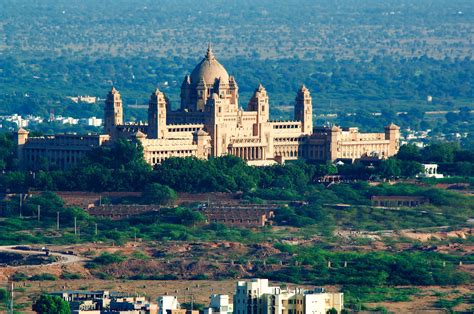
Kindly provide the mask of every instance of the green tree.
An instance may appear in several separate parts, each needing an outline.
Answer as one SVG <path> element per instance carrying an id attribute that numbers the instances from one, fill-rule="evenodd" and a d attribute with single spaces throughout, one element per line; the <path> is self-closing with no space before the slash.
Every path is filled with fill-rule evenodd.
<path id="1" fill-rule="evenodd" d="M 56 212 L 62 212 L 64 209 L 64 203 L 62 199 L 56 194 L 52 192 L 44 192 L 39 195 L 34 196 L 29 199 L 28 200 L 25 207 L 25 211 L 29 212 L 30 215 L 36 215 L 38 206 L 42 207 L 41 208 L 41 216 L 46 218 L 47 217 L 51 218 L 56 217 Z"/>
<path id="2" fill-rule="evenodd" d="M 186 225 L 193 225 L 197 223 L 205 221 L 205 216 L 201 213 L 197 211 L 192 210 L 188 208 L 178 208 L 176 212 L 177 217 L 180 223 Z"/>
<path id="3" fill-rule="evenodd" d="M 12 168 L 13 159 L 15 156 L 16 147 L 13 140 L 13 136 L 10 132 L 10 134 L 0 133 L 0 170 L 8 170 Z"/>
<path id="4" fill-rule="evenodd" d="M 163 205 L 170 204 L 177 199 L 177 193 L 172 189 L 166 185 L 162 185 L 158 183 L 153 183 L 146 186 L 142 194 L 143 202 L 150 204 L 158 204 Z"/>
<path id="5" fill-rule="evenodd" d="M 423 167 L 421 163 L 414 161 L 404 160 L 400 162 L 401 175 L 405 177 L 413 177 L 419 174 L 423 171 Z"/>
<path id="6" fill-rule="evenodd" d="M 421 161 L 421 157 L 420 150 L 416 145 L 411 144 L 407 144 L 401 146 L 396 156 L 397 159 L 409 161 Z"/>
<path id="7" fill-rule="evenodd" d="M 40 314 L 70 314 L 71 312 L 68 302 L 57 296 L 41 295 L 39 299 L 33 304 L 32 309 L 36 312 Z"/>
<path id="8" fill-rule="evenodd" d="M 399 162 L 397 159 L 392 158 L 382 161 L 382 162 L 379 168 L 379 174 L 386 178 L 390 178 L 397 177 L 401 175 L 401 171 L 400 167 Z"/>
<path id="9" fill-rule="evenodd" d="M 455 152 L 459 150 L 459 145 L 456 143 L 435 143 L 425 147 L 421 151 L 421 155 L 424 162 L 453 162 L 454 160 Z"/>
<path id="10" fill-rule="evenodd" d="M 68 173 L 69 179 L 72 183 L 72 188 L 80 190 L 107 191 L 139 190 L 147 183 L 151 170 L 151 166 L 147 164 L 143 157 L 143 148 L 139 142 L 136 143 L 121 139 L 115 142 L 113 146 L 103 146 L 95 149 L 89 152 L 80 165 Z"/>

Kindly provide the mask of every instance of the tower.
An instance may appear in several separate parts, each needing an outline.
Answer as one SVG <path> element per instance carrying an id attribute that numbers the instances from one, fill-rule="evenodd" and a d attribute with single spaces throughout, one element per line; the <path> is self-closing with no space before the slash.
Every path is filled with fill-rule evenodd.
<path id="1" fill-rule="evenodd" d="M 389 146 L 388 156 L 385 157 L 390 157 L 398 153 L 399 148 L 400 132 L 400 127 L 392 123 L 391 124 L 385 127 L 385 139 L 390 141 Z"/>
<path id="2" fill-rule="evenodd" d="M 312 116 L 312 99 L 309 91 L 303 84 L 298 91 L 295 100 L 295 111 L 294 115 L 296 120 L 302 122 L 302 132 L 305 134 L 312 134 L 313 125 Z"/>
<path id="3" fill-rule="evenodd" d="M 20 164 L 21 165 L 23 165 L 24 158 L 23 155 L 23 148 L 28 138 L 29 132 L 24 129 L 20 127 L 16 133 L 17 155 L 18 160 L 19 158 Z"/>
<path id="4" fill-rule="evenodd" d="M 225 143 L 225 136 L 224 111 L 224 105 L 225 101 L 219 97 L 216 93 L 213 93 L 208 101 L 206 105 L 206 111 L 209 112 L 208 121 L 206 122 L 207 132 L 211 135 L 212 143 L 212 152 L 211 152 L 213 156 L 220 156 L 227 151 Z"/>
<path id="5" fill-rule="evenodd" d="M 261 123 L 268 122 L 269 116 L 269 98 L 267 93 L 265 89 L 262 84 L 259 84 L 253 95 L 250 100 L 248 106 L 248 111 L 257 111 L 257 122 L 254 126 L 254 136 L 261 134 Z"/>
<path id="6" fill-rule="evenodd" d="M 339 150 L 340 141 L 341 133 L 342 129 L 335 125 L 333 125 L 333 126 L 327 129 L 327 140 L 328 138 L 326 149 L 326 153 L 327 159 L 333 161 L 340 157 Z"/>
<path id="7" fill-rule="evenodd" d="M 206 82 L 204 78 L 205 77 L 201 77 L 196 87 L 197 100 L 196 101 L 196 107 L 192 110 L 199 111 L 204 111 L 204 108 L 208 98 L 208 90 Z"/>
<path id="8" fill-rule="evenodd" d="M 111 135 L 109 136 L 114 136 L 116 126 L 123 124 L 123 108 L 121 96 L 119 92 L 113 87 L 112 88 L 106 98 L 105 102 L 104 119 L 104 129 L 105 133 Z"/>
<path id="9" fill-rule="evenodd" d="M 182 83 L 181 87 L 181 91 L 180 95 L 181 99 L 181 110 L 184 111 L 189 109 L 188 107 L 191 101 L 190 99 L 191 97 L 191 79 L 190 75 L 186 75 Z"/>
<path id="10" fill-rule="evenodd" d="M 163 93 L 157 88 L 150 96 L 148 112 L 148 132 L 147 137 L 151 139 L 161 139 L 166 138 L 167 134 L 166 117 L 167 112 L 166 103 L 166 99 Z"/>
<path id="11" fill-rule="evenodd" d="M 236 111 L 238 108 L 238 87 L 237 82 L 236 82 L 234 77 L 230 75 L 229 79 L 229 83 L 230 99 L 230 104 L 233 108 L 234 110 L 232 111 Z"/>

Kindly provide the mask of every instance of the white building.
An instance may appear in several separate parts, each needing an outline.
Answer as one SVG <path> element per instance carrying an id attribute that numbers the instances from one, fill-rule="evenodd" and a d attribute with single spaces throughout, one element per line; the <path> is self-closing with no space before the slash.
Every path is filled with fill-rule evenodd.
<path id="1" fill-rule="evenodd" d="M 157 314 L 158 310 L 158 305 L 147 301 L 145 297 L 137 296 L 128 296 L 124 294 L 116 292 L 111 292 L 106 290 L 102 291 L 70 290 L 65 290 L 49 293 L 51 295 L 60 297 L 69 303 L 72 314 L 102 314 L 106 313 L 111 314 Z"/>
<path id="2" fill-rule="evenodd" d="M 58 117 L 58 121 L 62 122 L 62 124 L 78 125 L 77 124 L 79 123 L 79 119 L 77 119 L 70 117 Z"/>
<path id="3" fill-rule="evenodd" d="M 5 119 L 5 120 L 16 124 L 19 128 L 22 127 L 27 127 L 29 122 L 27 119 L 23 119 L 22 116 L 21 116 L 17 114 L 12 114 L 14 115 L 8 116 Z"/>
<path id="4" fill-rule="evenodd" d="M 439 179 L 444 177 L 444 175 L 438 173 L 438 164 L 422 164 L 423 168 L 423 173 L 419 176 L 431 178 L 435 178 Z"/>
<path id="5" fill-rule="evenodd" d="M 157 298 L 159 310 L 157 314 L 167 314 L 168 309 L 169 311 L 173 310 L 180 309 L 180 304 L 178 301 L 176 296 L 161 296 Z"/>
<path id="6" fill-rule="evenodd" d="M 253 279 L 250 281 L 239 281 L 237 284 L 234 299 L 234 314 L 326 314 L 327 311 L 333 308 L 340 313 L 343 308 L 343 293 L 326 293 L 322 288 L 313 290 L 295 289 L 282 289 L 276 286 L 268 286 L 268 279 Z"/>
<path id="7" fill-rule="evenodd" d="M 93 104 L 97 102 L 97 97 L 89 96 L 80 96 L 74 97 L 70 96 L 69 99 L 76 103 L 84 103 Z"/>
<path id="8" fill-rule="evenodd" d="M 87 125 L 89 126 L 100 127 L 102 124 L 102 119 L 96 118 L 97 117 L 92 117 L 87 119 Z"/>
<path id="9" fill-rule="evenodd" d="M 209 307 L 204 309 L 204 314 L 232 314 L 233 312 L 233 305 L 229 303 L 229 297 L 228 295 L 216 294 L 212 294 L 210 298 L 211 298 Z"/>

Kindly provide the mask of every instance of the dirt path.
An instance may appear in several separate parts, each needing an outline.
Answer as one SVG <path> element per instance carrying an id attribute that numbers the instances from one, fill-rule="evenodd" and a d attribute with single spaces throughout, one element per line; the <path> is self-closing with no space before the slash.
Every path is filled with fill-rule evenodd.
<path id="1" fill-rule="evenodd" d="M 60 253 L 61 252 L 54 252 L 50 251 L 49 255 L 54 256 L 58 258 L 55 262 L 49 264 L 35 265 L 27 265 L 11 266 L 7 266 L 7 268 L 19 269 L 24 268 L 31 268 L 43 266 L 47 266 L 62 265 L 76 263 L 85 261 L 86 259 L 82 257 L 76 255 Z M 16 246 L 0 246 L 0 252 L 4 252 L 15 253 L 24 255 L 41 254 L 45 254 L 45 252 L 41 250 L 25 250 L 15 249 Z"/>

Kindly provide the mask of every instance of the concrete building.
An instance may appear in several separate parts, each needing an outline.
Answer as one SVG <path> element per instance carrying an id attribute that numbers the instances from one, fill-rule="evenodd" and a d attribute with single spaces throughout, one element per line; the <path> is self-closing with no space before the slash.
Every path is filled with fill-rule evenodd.
<path id="1" fill-rule="evenodd" d="M 249 281 L 239 281 L 236 286 L 236 290 L 234 296 L 234 314 L 326 314 L 327 311 L 333 308 L 340 313 L 343 308 L 343 293 L 326 293 L 322 288 L 313 290 L 293 289 L 285 289 L 275 286 L 268 286 L 268 279 L 253 279 Z"/>
<path id="2" fill-rule="evenodd" d="M 357 128 L 321 127 L 313 128 L 313 106 L 311 92 L 303 85 L 296 91 L 293 121 L 276 121 L 270 119 L 270 102 L 268 93 L 262 84 L 257 87 L 244 110 L 239 102 L 238 86 L 236 81 L 217 60 L 210 46 L 204 57 L 189 75 L 185 76 L 181 86 L 181 101 L 179 109 L 173 111 L 163 92 L 157 89 L 150 95 L 148 106 L 148 123 L 126 123 L 124 119 L 122 97 L 117 89 L 112 88 L 106 97 L 104 112 L 104 133 L 108 135 L 111 141 L 123 138 L 141 142 L 144 149 L 144 158 L 151 165 L 157 164 L 170 157 L 184 157 L 191 156 L 203 159 L 231 154 L 246 160 L 249 165 L 268 165 L 298 159 L 317 160 L 322 161 L 343 159 L 352 161 L 363 158 L 377 158 L 384 159 L 394 155 L 398 151 L 400 134 L 398 126 L 391 124 L 382 133 L 360 133 Z M 54 143 L 55 139 L 30 139 L 27 135 L 17 134 L 24 137 L 23 149 L 28 150 L 30 145 L 36 146 L 38 154 L 48 154 L 49 146 L 59 147 Z M 39 150 L 38 145 L 42 146 L 44 150 Z M 72 162 L 65 161 L 64 166 Z"/>
<path id="3" fill-rule="evenodd" d="M 236 204 L 214 203 L 207 206 L 201 207 L 199 210 L 206 218 L 207 223 L 218 223 L 223 224 L 229 227 L 262 227 L 272 225 L 274 216 L 274 210 L 278 209 L 281 206 L 274 204 L 267 204 L 263 205 L 257 204 Z"/>
<path id="4" fill-rule="evenodd" d="M 76 103 L 82 103 L 95 104 L 97 101 L 97 97 L 91 96 L 83 96 L 71 97 L 73 96 L 67 98 L 71 99 L 70 100 Z"/>
<path id="5" fill-rule="evenodd" d="M 166 314 L 198 314 L 201 313 L 197 310 L 194 310 L 178 309 L 175 309 L 171 310 L 166 310 Z"/>
<path id="6" fill-rule="evenodd" d="M 100 127 L 102 124 L 102 119 L 96 118 L 97 117 L 92 117 L 87 119 L 87 125 L 89 126 Z"/>
<path id="7" fill-rule="evenodd" d="M 131 296 L 121 293 L 105 291 L 66 290 L 50 293 L 50 295 L 59 296 L 69 303 L 72 314 L 158 314 L 158 305 L 147 301 L 145 297 L 137 296 Z"/>
<path id="8" fill-rule="evenodd" d="M 159 296 L 157 300 L 159 309 L 158 314 L 166 314 L 169 312 L 167 311 L 179 310 L 180 308 L 180 304 L 178 301 L 176 296 Z"/>
<path id="9" fill-rule="evenodd" d="M 21 116 L 17 114 L 12 114 L 14 115 L 4 117 L 5 120 L 9 122 L 14 123 L 20 128 L 25 127 L 27 127 L 29 123 L 28 119 L 25 119 Z"/>
<path id="10" fill-rule="evenodd" d="M 204 314 L 232 314 L 233 312 L 233 304 L 229 302 L 229 297 L 228 295 L 216 294 L 212 294 L 210 297 L 210 306 L 204 309 Z"/>
<path id="11" fill-rule="evenodd" d="M 22 128 L 17 131 L 16 141 L 18 158 L 19 158 L 23 167 L 29 169 L 35 169 L 46 164 L 50 166 L 64 169 L 71 166 L 77 165 L 87 152 L 102 145 L 109 140 L 109 135 L 105 135 L 89 134 L 85 135 L 67 134 L 59 134 L 54 136 L 30 137 L 28 131 Z"/>
<path id="12" fill-rule="evenodd" d="M 442 178 L 445 176 L 442 174 L 438 173 L 438 164 L 422 164 L 423 170 L 423 172 L 419 175 L 422 177 L 435 178 L 440 179 L 438 178 Z"/>
<path id="13" fill-rule="evenodd" d="M 428 198 L 421 196 L 372 196 L 371 201 L 373 206 L 382 207 L 414 207 L 426 205 L 430 203 Z"/>

